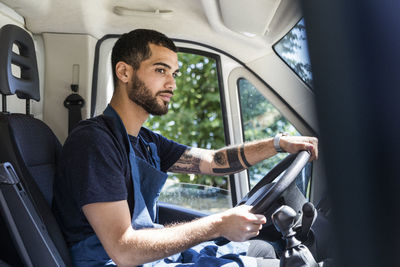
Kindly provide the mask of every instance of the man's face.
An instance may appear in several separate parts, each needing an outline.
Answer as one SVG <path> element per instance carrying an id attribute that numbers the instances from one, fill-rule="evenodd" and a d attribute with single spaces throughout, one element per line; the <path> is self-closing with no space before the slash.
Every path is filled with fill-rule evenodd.
<path id="1" fill-rule="evenodd" d="M 165 90 L 157 92 L 156 95 L 153 95 L 150 90 L 140 78 L 135 73 L 131 81 L 132 83 L 130 91 L 128 93 L 129 98 L 134 102 L 139 105 L 143 107 L 149 114 L 156 115 L 165 115 L 168 111 L 168 102 L 164 101 L 160 104 L 156 97 L 161 93 L 170 94 L 172 95 L 174 93 L 170 90 Z"/>
<path id="2" fill-rule="evenodd" d="M 150 44 L 151 54 L 150 58 L 141 62 L 139 69 L 135 71 L 131 81 L 131 87 L 128 93 L 129 97 L 132 101 L 145 109 L 149 114 L 156 115 L 165 115 L 168 111 L 168 105 L 176 87 L 175 78 L 178 72 L 178 62 L 176 53 L 164 47 Z"/>

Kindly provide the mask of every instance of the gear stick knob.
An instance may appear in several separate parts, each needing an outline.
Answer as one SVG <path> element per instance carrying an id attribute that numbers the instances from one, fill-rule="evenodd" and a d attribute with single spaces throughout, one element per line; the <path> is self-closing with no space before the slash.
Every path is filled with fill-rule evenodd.
<path id="1" fill-rule="evenodd" d="M 295 223 L 295 219 L 297 214 L 291 207 L 284 205 L 277 210 L 272 214 L 272 219 L 275 226 L 278 231 L 282 233 L 283 237 L 286 241 L 286 248 L 280 259 L 280 266 L 283 267 L 299 266 L 306 267 L 318 267 L 318 265 L 310 252 L 295 236 L 296 232 L 292 229 Z"/>
<path id="2" fill-rule="evenodd" d="M 276 229 L 280 232 L 281 232 L 284 238 L 287 241 L 286 248 L 291 248 L 300 244 L 301 242 L 297 240 L 294 236 L 296 233 L 293 229 L 294 224 L 295 222 L 295 218 L 297 214 L 291 207 L 284 205 L 277 210 L 272 214 L 272 219 Z"/>

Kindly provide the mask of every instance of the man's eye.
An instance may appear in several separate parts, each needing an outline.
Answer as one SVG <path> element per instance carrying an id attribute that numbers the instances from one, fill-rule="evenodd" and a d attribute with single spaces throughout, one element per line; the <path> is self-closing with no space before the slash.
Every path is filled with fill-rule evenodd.
<path id="1" fill-rule="evenodd" d="M 156 72 L 158 72 L 162 74 L 165 74 L 166 71 L 163 69 L 156 69 Z"/>
<path id="2" fill-rule="evenodd" d="M 176 72 L 172 74 L 174 78 L 180 77 L 181 76 L 181 72 Z"/>

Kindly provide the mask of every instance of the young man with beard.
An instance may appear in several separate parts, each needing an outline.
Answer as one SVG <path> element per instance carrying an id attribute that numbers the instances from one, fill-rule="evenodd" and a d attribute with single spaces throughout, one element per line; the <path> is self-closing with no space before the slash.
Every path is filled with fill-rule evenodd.
<path id="1" fill-rule="evenodd" d="M 216 150 L 208 150 L 181 145 L 142 127 L 149 115 L 162 115 L 167 113 L 169 103 L 176 88 L 175 78 L 179 70 L 176 48 L 172 41 L 163 34 L 150 30 L 136 30 L 121 36 L 112 50 L 112 62 L 115 90 L 110 103 L 103 115 L 81 122 L 69 136 L 63 147 L 54 188 L 54 210 L 71 251 L 75 266 L 103 266 L 107 265 L 130 266 L 142 265 L 151 266 L 179 265 L 205 266 L 279 266 L 279 260 L 256 260 L 248 250 L 248 243 L 232 243 L 217 249 L 209 240 L 222 236 L 232 241 L 243 242 L 257 235 L 267 219 L 262 215 L 250 213 L 251 206 L 240 206 L 190 222 L 164 227 L 154 224 L 156 214 L 155 203 L 167 176 L 165 172 L 195 173 L 223 175 L 240 171 L 278 153 L 271 138 Z M 279 143 L 281 149 L 290 153 L 306 150 L 310 151 L 314 160 L 317 156 L 317 139 L 310 137 L 298 137 L 282 136 Z"/>

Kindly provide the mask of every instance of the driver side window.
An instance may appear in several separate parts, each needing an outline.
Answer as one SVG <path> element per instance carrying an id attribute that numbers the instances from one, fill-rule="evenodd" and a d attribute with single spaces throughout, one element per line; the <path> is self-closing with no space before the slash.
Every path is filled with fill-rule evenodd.
<path id="1" fill-rule="evenodd" d="M 168 138 L 189 146 L 210 149 L 218 149 L 226 145 L 225 138 L 219 82 L 220 76 L 218 70 L 219 58 L 212 54 L 195 54 L 194 51 L 181 48 L 178 57 L 181 75 L 176 78 L 177 90 L 175 90 L 168 114 L 161 116 L 151 116 L 144 125 Z M 231 195 L 227 176 L 218 176 L 170 173 L 168 179 L 160 195 L 160 201 L 208 213 L 213 213 L 225 210 L 232 206 Z"/>
<path id="2" fill-rule="evenodd" d="M 258 89 L 245 78 L 241 78 L 237 81 L 239 90 L 240 102 L 240 106 L 242 117 L 242 127 L 245 141 L 250 141 L 273 136 L 280 132 L 286 132 L 290 135 L 301 135 L 293 125 L 258 91 Z M 270 171 L 279 161 L 286 157 L 287 153 L 278 153 L 278 154 L 251 167 L 248 171 L 251 189 L 256 183 L 262 179 L 264 175 Z M 309 196 L 309 184 L 311 177 L 312 163 L 308 163 L 296 179 L 296 183 L 302 193 L 307 197 Z"/>

